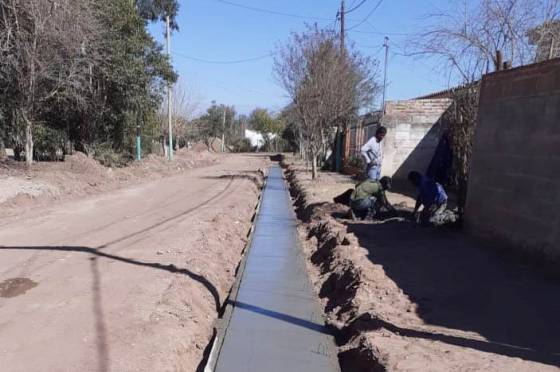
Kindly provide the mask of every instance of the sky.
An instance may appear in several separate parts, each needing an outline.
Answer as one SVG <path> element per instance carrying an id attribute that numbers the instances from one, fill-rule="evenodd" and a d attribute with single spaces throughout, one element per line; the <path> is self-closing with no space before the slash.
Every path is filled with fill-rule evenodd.
<path id="1" fill-rule="evenodd" d="M 180 10 L 177 20 L 180 30 L 172 34 L 172 62 L 180 77 L 179 84 L 186 91 L 189 98 L 197 103 L 198 111 L 204 111 L 212 101 L 235 106 L 238 113 L 249 114 L 256 106 L 278 112 L 290 101 L 284 91 L 275 81 L 272 74 L 273 60 L 271 56 L 279 45 L 287 41 L 291 33 L 304 31 L 306 23 L 334 27 L 341 0 L 180 0 Z M 388 79 L 387 100 L 409 99 L 448 88 L 449 83 L 445 73 L 436 61 L 403 55 L 410 36 L 420 32 L 426 24 L 426 15 L 448 7 L 449 0 L 366 0 L 363 5 L 346 16 L 347 43 L 354 43 L 363 54 L 379 60 L 380 82 L 383 78 L 384 51 L 383 44 L 385 35 L 389 37 Z M 164 42 L 164 24 L 157 23 L 149 25 L 149 30 L 158 41 Z M 346 0 L 346 10 L 358 4 L 363 0 Z M 267 12 L 248 8 L 258 8 Z"/>

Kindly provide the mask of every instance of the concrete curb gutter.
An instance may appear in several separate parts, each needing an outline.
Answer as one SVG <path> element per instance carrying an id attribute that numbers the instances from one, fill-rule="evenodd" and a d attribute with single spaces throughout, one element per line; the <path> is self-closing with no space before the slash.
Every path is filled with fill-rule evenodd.
<path id="1" fill-rule="evenodd" d="M 216 320 L 214 327 L 215 334 L 208 360 L 203 372 L 213 372 L 216 367 L 220 350 L 221 350 L 225 337 L 233 312 L 234 307 L 232 304 L 237 298 L 242 277 L 245 270 L 247 260 L 252 242 L 258 215 L 262 204 L 263 192 L 267 185 L 268 171 L 264 178 L 263 184 L 259 190 L 259 195 L 251 221 L 251 226 L 247 234 L 248 239 L 242 254 L 242 258 L 237 269 L 236 277 L 229 294 L 225 301 L 225 305 L 222 316 Z"/>

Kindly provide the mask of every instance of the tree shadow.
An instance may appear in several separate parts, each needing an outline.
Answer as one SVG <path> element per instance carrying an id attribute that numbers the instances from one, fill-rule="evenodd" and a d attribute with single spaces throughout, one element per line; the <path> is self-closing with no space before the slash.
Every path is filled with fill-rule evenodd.
<path id="1" fill-rule="evenodd" d="M 276 319 L 301 327 L 320 333 L 328 335 L 332 335 L 334 333 L 326 326 L 321 324 L 315 323 L 311 321 L 299 318 L 286 314 L 278 312 L 242 302 L 229 300 L 228 303 L 235 307 L 255 313 L 261 315 L 269 317 Z"/>
<path id="2" fill-rule="evenodd" d="M 541 362 L 546 364 L 557 365 L 560 363 L 560 354 L 543 352 L 518 346 L 476 339 L 472 339 L 439 333 L 425 331 L 402 327 L 396 325 L 379 318 L 369 313 L 364 313 L 353 321 L 344 329 L 337 338 L 337 342 L 344 344 L 353 337 L 363 332 L 385 329 L 396 334 L 406 337 L 413 338 L 418 338 L 432 341 L 436 341 L 452 345 L 474 349 L 489 353 L 493 353 L 516 358 Z"/>
<path id="3" fill-rule="evenodd" d="M 560 283 L 541 276 L 529 268 L 506 261 L 492 249 L 482 247 L 459 232 L 449 229 L 421 228 L 410 223 L 370 224 L 359 224 L 348 222 L 348 232 L 355 234 L 361 245 L 369 250 L 369 260 L 378 265 L 382 265 L 386 275 L 396 283 L 411 300 L 417 304 L 417 313 L 426 323 L 452 329 L 475 332 L 486 338 L 488 342 L 473 341 L 455 337 L 411 332 L 412 337 L 435 338 L 441 341 L 484 351 L 560 366 L 560 323 L 557 318 L 560 313 Z"/>
<path id="4" fill-rule="evenodd" d="M 0 246 L 0 250 L 26 250 L 49 251 L 62 251 L 79 252 L 93 255 L 97 257 L 101 257 L 133 265 L 147 267 L 155 269 L 167 271 L 171 273 L 184 275 L 200 283 L 207 289 L 214 299 L 216 309 L 219 313 L 221 306 L 219 292 L 212 283 L 203 276 L 195 273 L 185 268 L 179 268 L 172 264 L 166 265 L 155 262 L 145 262 L 104 252 L 97 248 L 78 246 Z"/>

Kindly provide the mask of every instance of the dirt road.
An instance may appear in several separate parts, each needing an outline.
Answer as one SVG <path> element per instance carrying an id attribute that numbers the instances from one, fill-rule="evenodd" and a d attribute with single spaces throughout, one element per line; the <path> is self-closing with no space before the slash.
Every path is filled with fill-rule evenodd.
<path id="1" fill-rule="evenodd" d="M 55 206 L 15 220 L 0 220 L 0 367 L 5 371 L 194 371 L 211 336 L 213 320 L 232 283 L 258 194 L 258 169 L 264 167 L 266 160 L 262 157 L 240 155 L 227 157 L 219 164 L 145 184 Z"/>

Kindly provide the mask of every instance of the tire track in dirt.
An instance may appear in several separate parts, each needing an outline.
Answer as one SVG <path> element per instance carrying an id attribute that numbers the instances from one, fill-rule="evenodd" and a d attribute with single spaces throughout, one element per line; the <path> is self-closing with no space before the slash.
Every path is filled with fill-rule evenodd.
<path id="1" fill-rule="evenodd" d="M 181 223 L 192 213 L 212 203 L 214 199 L 223 197 L 233 184 L 234 180 L 232 177 L 225 188 L 216 194 L 191 208 L 176 215 L 164 219 L 146 228 L 127 235 L 118 239 L 109 242 L 96 247 L 95 250 L 101 250 L 122 242 L 139 235 L 143 236 L 119 248 L 123 249 L 143 241 L 147 238 L 146 234 L 160 227 L 176 220 L 176 223 L 171 224 L 162 229 L 158 230 L 158 233 L 165 232 Z M 24 270 L 18 272 L 17 277 L 25 277 L 29 275 L 31 271 L 39 270 L 50 265 L 60 258 L 55 258 L 46 262 L 39 266 L 31 267 L 36 260 L 53 253 L 46 251 L 39 251 L 34 253 L 26 260 L 0 273 L 3 276 L 12 271 L 15 267 L 24 266 Z M 214 182 L 212 187 L 218 184 L 222 182 Z M 92 233 L 90 232 L 81 234 L 81 236 Z M 61 246 L 66 244 L 57 244 Z M 105 228 L 113 226 L 113 224 Z"/>

